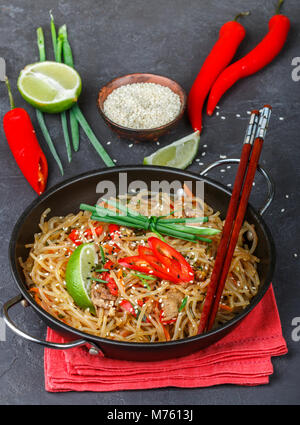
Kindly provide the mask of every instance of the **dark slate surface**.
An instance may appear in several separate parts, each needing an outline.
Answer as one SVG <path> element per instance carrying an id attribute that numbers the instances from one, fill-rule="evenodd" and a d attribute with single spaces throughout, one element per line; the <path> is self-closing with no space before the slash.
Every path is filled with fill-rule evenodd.
<path id="1" fill-rule="evenodd" d="M 284 50 L 268 68 L 238 83 L 220 102 L 219 116 L 204 119 L 205 129 L 202 136 L 199 158 L 206 165 L 224 155 L 228 157 L 238 157 L 248 117 L 247 111 L 267 103 L 273 104 L 273 113 L 261 163 L 271 172 L 276 184 L 276 197 L 265 218 L 272 231 L 277 246 L 278 258 L 274 284 L 284 335 L 288 343 L 289 355 L 273 359 L 274 371 L 269 385 L 258 387 L 221 386 L 204 389 L 178 389 L 170 388 L 144 391 L 51 394 L 44 391 L 43 360 L 43 348 L 24 341 L 7 330 L 5 342 L 0 342 L 0 404 L 79 404 L 162 404 L 278 404 L 299 403 L 299 365 L 300 343 L 292 340 L 292 320 L 300 315 L 299 300 L 299 228 L 297 216 L 300 204 L 297 194 L 299 186 L 299 125 L 300 111 L 299 92 L 300 84 L 291 79 L 292 59 L 299 55 L 300 4 L 298 0 L 288 0 L 284 9 L 292 19 L 292 29 Z M 52 9 L 58 25 L 67 23 L 77 68 L 83 79 L 83 93 L 79 102 L 88 119 L 118 165 L 141 163 L 143 158 L 158 148 L 154 144 L 146 143 L 129 148 L 130 142 L 118 139 L 103 122 L 96 109 L 96 95 L 100 87 L 113 77 L 132 72 L 152 72 L 167 75 L 177 80 L 188 91 L 204 59 L 209 52 L 222 24 L 247 7 L 253 14 L 243 20 L 248 34 L 238 52 L 239 57 L 249 51 L 266 33 L 268 20 L 273 11 L 274 1 L 242 0 L 207 1 L 203 0 L 103 1 L 39 0 L 3 0 L 0 6 L 0 55 L 7 59 L 7 68 L 17 105 L 27 108 L 37 129 L 34 111 L 24 103 L 16 89 L 16 80 L 20 69 L 25 65 L 38 59 L 34 30 L 41 25 L 45 30 L 49 57 L 52 59 L 48 10 Z M 12 157 L 1 127 L 0 160 L 0 174 L 1 212 L 0 218 L 1 260 L 0 304 L 18 293 L 10 273 L 7 252 L 11 232 L 14 224 L 23 210 L 36 196 L 22 176 Z M 53 116 L 46 119 L 65 166 L 65 178 L 104 166 L 83 134 L 80 150 L 74 157 L 71 166 L 67 164 L 59 117 Z M 16 308 L 14 315 L 25 330 L 43 338 L 45 334 L 45 326 L 30 309 Z M 63 180 L 38 130 L 36 131 L 49 160 L 49 187 Z M 164 145 L 191 131 L 186 117 L 178 127 L 160 141 Z M 258 178 L 252 203 L 260 207 L 265 196 L 265 186 Z M 1 118 L 8 109 L 8 101 L 4 85 L 0 89 Z M 232 181 L 232 175 L 218 171 L 213 176 L 226 184 Z M 196 172 L 203 167 L 195 161 L 189 169 Z"/>

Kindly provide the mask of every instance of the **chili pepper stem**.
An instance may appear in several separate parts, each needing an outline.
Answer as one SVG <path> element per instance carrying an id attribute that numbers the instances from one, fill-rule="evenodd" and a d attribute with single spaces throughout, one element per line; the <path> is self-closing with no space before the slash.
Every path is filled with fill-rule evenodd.
<path id="1" fill-rule="evenodd" d="M 280 10 L 282 6 L 282 5 L 284 2 L 284 0 L 279 0 L 276 7 L 275 11 L 275 15 L 280 14 Z"/>
<path id="2" fill-rule="evenodd" d="M 10 104 L 11 110 L 15 108 L 14 100 L 12 94 L 10 84 L 7 76 L 5 76 L 5 82 L 8 92 Z"/>
<path id="3" fill-rule="evenodd" d="M 251 12 L 249 11 L 245 12 L 241 12 L 238 14 L 237 14 L 233 20 L 233 21 L 237 21 L 240 17 L 245 16 L 247 16 L 251 14 Z"/>

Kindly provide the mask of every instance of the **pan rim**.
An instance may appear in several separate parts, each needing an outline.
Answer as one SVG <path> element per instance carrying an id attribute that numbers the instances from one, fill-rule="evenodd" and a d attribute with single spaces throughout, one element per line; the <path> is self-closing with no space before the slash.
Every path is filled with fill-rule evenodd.
<path id="1" fill-rule="evenodd" d="M 249 203 L 247 209 L 261 225 L 270 247 L 270 254 L 271 254 L 269 271 L 264 284 L 259 291 L 253 298 L 247 307 L 235 317 L 221 326 L 206 333 L 172 341 L 142 343 L 121 341 L 100 337 L 83 332 L 64 323 L 57 319 L 37 304 L 26 289 L 23 288 L 24 285 L 20 278 L 15 261 L 16 238 L 28 214 L 42 202 L 59 190 L 83 180 L 87 178 L 105 175 L 112 172 L 116 173 L 130 171 L 145 171 L 145 169 L 156 171 L 168 172 L 178 176 L 187 177 L 197 180 L 201 180 L 228 195 L 231 196 L 231 192 L 222 184 L 208 177 L 199 175 L 193 172 L 181 170 L 175 168 L 149 165 L 126 165 L 118 167 L 103 168 L 90 171 L 74 176 L 49 188 L 46 192 L 35 199 L 27 206 L 17 221 L 12 231 L 9 246 L 9 255 L 10 269 L 15 282 L 23 296 L 37 313 L 41 315 L 45 320 L 53 324 L 67 333 L 72 334 L 84 339 L 88 342 L 90 341 L 103 345 L 113 345 L 125 348 L 158 349 L 161 347 L 169 348 L 178 345 L 183 345 L 215 336 L 228 331 L 244 319 L 256 306 L 261 301 L 271 284 L 276 262 L 276 254 L 275 245 L 271 233 L 262 216 L 257 212 L 253 206 Z"/>

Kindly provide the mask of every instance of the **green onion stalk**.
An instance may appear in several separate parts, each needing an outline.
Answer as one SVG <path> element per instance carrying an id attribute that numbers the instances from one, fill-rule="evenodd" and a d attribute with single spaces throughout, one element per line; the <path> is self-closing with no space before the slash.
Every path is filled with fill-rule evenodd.
<path id="1" fill-rule="evenodd" d="M 115 164 L 107 152 L 101 144 L 92 130 L 79 107 L 77 103 L 70 109 L 70 120 L 72 137 L 73 145 L 74 150 L 77 151 L 79 147 L 79 141 L 78 124 L 76 128 L 75 120 L 81 126 L 84 132 L 99 155 L 107 167 L 111 167 L 115 166 Z M 59 28 L 59 35 L 58 40 L 61 39 L 62 41 L 62 50 L 64 63 L 72 67 L 74 67 L 73 57 L 71 47 L 68 40 L 67 29 L 66 24 Z M 52 39 L 55 40 L 54 25 L 53 17 L 51 17 L 51 29 L 53 33 Z"/>
<path id="2" fill-rule="evenodd" d="M 62 38 L 61 36 L 57 37 L 56 30 L 56 29 L 53 16 L 50 10 L 50 21 L 52 40 L 54 55 L 56 62 L 61 62 L 62 60 Z M 64 111 L 60 114 L 61 118 L 61 121 L 63 132 L 66 148 L 67 151 L 68 161 L 71 162 L 72 158 L 71 146 L 70 141 L 67 122 L 67 116 L 65 111 Z"/>
<path id="3" fill-rule="evenodd" d="M 60 170 L 62 176 L 63 174 L 64 176 L 64 172 L 62 164 L 53 142 L 48 130 L 45 122 L 44 115 L 40 110 L 36 109 L 36 114 L 39 125 L 45 139 L 48 145 L 49 149 L 57 164 Z M 46 59 L 46 53 L 45 46 L 43 30 L 40 26 L 37 30 L 37 43 L 39 52 L 40 60 L 41 61 L 45 61 Z"/>
<path id="4" fill-rule="evenodd" d="M 209 243 L 213 241 L 206 236 L 213 236 L 220 233 L 220 230 L 207 227 L 195 226 L 195 224 L 208 221 L 208 217 L 182 218 L 175 219 L 177 218 L 168 219 L 164 217 L 153 217 L 155 216 L 146 217 L 123 206 L 120 203 L 110 200 L 106 203 L 113 206 L 121 212 L 122 214 L 99 205 L 93 206 L 85 204 L 80 204 L 80 209 L 91 212 L 92 213 L 91 218 L 96 221 L 105 222 L 138 229 L 149 230 L 155 233 L 169 236 L 192 242 L 201 241 Z"/>

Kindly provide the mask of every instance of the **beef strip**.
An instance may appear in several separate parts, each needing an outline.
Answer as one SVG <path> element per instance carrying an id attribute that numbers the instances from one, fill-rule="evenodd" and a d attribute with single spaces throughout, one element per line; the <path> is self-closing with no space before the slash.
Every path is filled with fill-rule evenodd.
<path id="1" fill-rule="evenodd" d="M 115 302 L 117 297 L 111 294 L 109 290 L 107 289 L 103 283 L 93 283 L 91 287 L 91 299 L 96 308 L 104 308 L 105 310 L 109 310 L 113 307 L 115 307 Z"/>
<path id="2" fill-rule="evenodd" d="M 183 298 L 182 293 L 179 292 L 175 290 L 170 290 L 166 295 L 164 298 L 163 303 L 163 313 L 164 311 L 163 319 L 164 321 L 168 321 L 178 316 L 178 310 L 181 304 Z"/>

